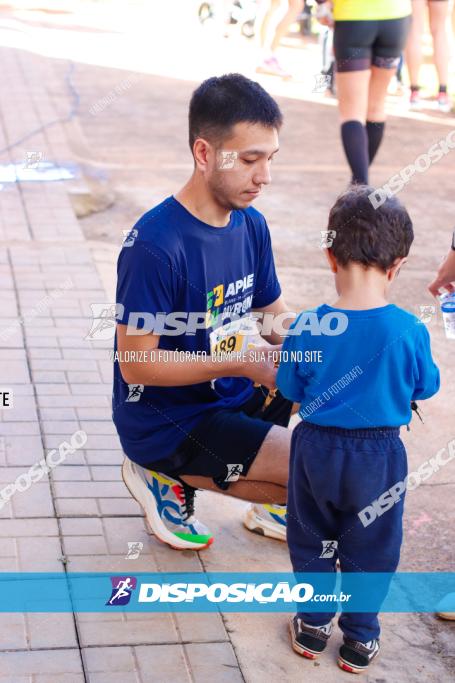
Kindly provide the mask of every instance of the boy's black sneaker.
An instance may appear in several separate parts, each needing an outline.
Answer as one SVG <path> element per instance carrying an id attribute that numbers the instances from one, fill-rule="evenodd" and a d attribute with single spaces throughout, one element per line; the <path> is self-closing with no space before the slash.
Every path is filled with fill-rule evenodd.
<path id="1" fill-rule="evenodd" d="M 366 643 L 344 638 L 344 643 L 340 648 L 339 653 L 338 664 L 340 668 L 351 673 L 360 673 L 366 670 L 372 661 L 375 659 L 379 652 L 380 646 L 378 639 L 374 639 Z"/>
<path id="2" fill-rule="evenodd" d="M 304 623 L 300 617 L 294 616 L 289 623 L 293 650 L 301 655 L 310 659 L 316 659 L 325 649 L 329 638 L 332 632 L 332 622 L 321 626 L 312 626 Z"/>

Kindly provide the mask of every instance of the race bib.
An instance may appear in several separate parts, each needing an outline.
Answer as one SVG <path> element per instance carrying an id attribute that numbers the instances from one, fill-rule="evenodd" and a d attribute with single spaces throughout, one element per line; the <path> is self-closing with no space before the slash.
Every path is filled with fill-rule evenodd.
<path id="1" fill-rule="evenodd" d="M 255 320 L 249 317 L 244 318 L 227 323 L 212 331 L 209 336 L 210 340 L 210 351 L 211 355 L 234 353 L 240 353 L 247 350 L 248 344 L 252 337 L 256 337 L 259 333 Z"/>

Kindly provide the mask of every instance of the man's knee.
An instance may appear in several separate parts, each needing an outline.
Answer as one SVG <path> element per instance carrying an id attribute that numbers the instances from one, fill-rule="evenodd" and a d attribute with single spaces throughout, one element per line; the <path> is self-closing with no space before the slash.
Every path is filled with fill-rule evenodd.
<path id="1" fill-rule="evenodd" d="M 290 451 L 290 444 L 292 432 L 286 428 L 274 425 L 267 434 L 248 473 L 247 478 L 257 481 L 265 481 L 283 486 L 287 486 Z"/>

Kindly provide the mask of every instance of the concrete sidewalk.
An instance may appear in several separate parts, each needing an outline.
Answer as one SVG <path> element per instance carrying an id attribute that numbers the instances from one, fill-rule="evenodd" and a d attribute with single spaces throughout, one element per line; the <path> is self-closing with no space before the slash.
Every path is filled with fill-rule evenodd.
<path id="1" fill-rule="evenodd" d="M 0 381 L 14 393 L 14 409 L 0 412 L 0 485 L 8 484 L 79 428 L 88 433 L 87 445 L 53 470 L 49 477 L 16 496 L 0 512 L 0 571 L 103 571 L 119 573 L 166 571 L 289 571 L 290 565 L 285 545 L 249 534 L 239 522 L 244 503 L 207 493 L 198 494 L 197 515 L 209 523 L 216 536 L 215 544 L 203 553 L 175 552 L 147 535 L 141 513 L 120 479 L 122 455 L 111 419 L 110 405 L 112 366 L 108 354 L 112 341 L 86 340 L 91 326 L 91 304 L 112 302 L 117 248 L 86 242 L 67 196 L 71 181 L 5 183 L 0 195 L 1 219 L 0 270 L 4 294 L 2 329 L 10 329 L 0 340 Z M 157 683 L 267 681 L 330 683 L 348 679 L 334 665 L 340 635 L 333 638 L 326 656 L 317 663 L 305 662 L 290 650 L 286 628 L 287 615 L 205 614 L 110 614 L 0 614 L 0 683 Z M 68 168 L 72 158 L 67 136 L 74 132 L 78 122 L 70 118 L 71 100 L 63 85 L 69 65 L 5 47 L 0 52 L 2 62 L 0 146 L 3 164 L 24 164 L 27 152 L 39 151 L 59 168 Z M 383 655 L 364 680 L 371 682 L 449 681 L 453 645 L 453 625 L 436 622 L 431 615 L 385 615 Z M 139 559 L 125 560 L 128 541 L 145 544 Z M 434 427 L 426 437 L 429 449 L 435 436 Z M 415 446 L 421 437 L 418 431 L 408 439 Z M 453 488 L 453 479 L 446 472 L 444 481 Z M 442 522 L 444 509 L 432 511 Z M 441 431 L 450 438 L 449 421 Z"/>

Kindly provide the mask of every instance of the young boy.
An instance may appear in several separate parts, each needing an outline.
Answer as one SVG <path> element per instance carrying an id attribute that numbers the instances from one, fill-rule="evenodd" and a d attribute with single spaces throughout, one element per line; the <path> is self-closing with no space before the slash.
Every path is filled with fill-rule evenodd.
<path id="1" fill-rule="evenodd" d="M 439 371 L 432 359 L 428 330 L 415 316 L 387 301 L 388 290 L 406 259 L 413 239 L 412 223 L 407 212 L 395 197 L 374 209 L 368 197 L 373 188 L 358 186 L 345 192 L 338 198 L 329 215 L 328 229 L 335 232 L 333 243 L 326 251 L 338 295 L 334 306 L 321 305 L 311 314 L 303 313 L 295 320 L 285 341 L 276 384 L 285 397 L 299 403 L 302 420 L 294 430 L 292 439 L 288 496 L 288 541 L 294 572 L 332 572 L 334 584 L 337 557 L 343 572 L 394 572 L 398 564 L 402 539 L 403 495 L 388 511 L 373 520 L 358 514 L 390 488 L 405 479 L 407 472 L 406 454 L 398 429 L 411 420 L 411 401 L 430 397 L 439 390 Z M 338 622 L 345 638 L 337 661 L 342 669 L 355 673 L 365 670 L 378 653 L 380 628 L 377 613 L 343 613 Z M 314 659 L 324 650 L 331 632 L 335 610 L 322 613 L 299 612 L 291 621 L 292 646 L 299 654 Z"/>

